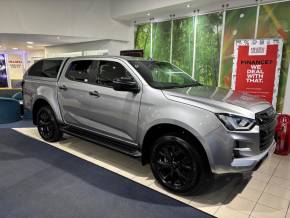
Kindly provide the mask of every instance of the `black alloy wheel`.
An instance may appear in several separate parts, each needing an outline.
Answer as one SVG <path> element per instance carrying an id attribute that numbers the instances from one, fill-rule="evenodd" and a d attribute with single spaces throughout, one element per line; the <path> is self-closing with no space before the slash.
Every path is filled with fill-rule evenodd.
<path id="1" fill-rule="evenodd" d="M 169 134 L 159 138 L 154 144 L 151 155 L 151 168 L 155 177 L 164 187 L 170 191 L 177 193 L 183 194 L 194 193 L 203 179 L 206 171 L 203 166 L 203 162 L 200 155 L 189 142 L 176 134 Z"/>
<path id="2" fill-rule="evenodd" d="M 49 106 L 45 106 L 40 109 L 37 114 L 37 125 L 39 133 L 43 139 L 50 142 L 54 142 L 59 140 L 62 136 L 62 132 L 60 131 L 59 127 L 52 110 Z"/>

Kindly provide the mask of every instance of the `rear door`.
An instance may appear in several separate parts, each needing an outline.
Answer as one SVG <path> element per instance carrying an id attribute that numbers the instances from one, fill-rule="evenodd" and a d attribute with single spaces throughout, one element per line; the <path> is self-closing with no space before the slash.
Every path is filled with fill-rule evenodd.
<path id="1" fill-rule="evenodd" d="M 95 70 L 98 63 L 98 60 L 90 59 L 76 58 L 74 59 L 70 59 L 67 64 L 62 75 L 61 76 L 58 83 L 58 99 L 63 119 L 65 123 L 76 126 L 82 128 L 87 128 L 91 125 L 91 119 L 93 107 L 92 102 L 93 97 L 90 93 L 94 90 L 94 85 L 92 84 L 92 80 L 91 76 Z"/>

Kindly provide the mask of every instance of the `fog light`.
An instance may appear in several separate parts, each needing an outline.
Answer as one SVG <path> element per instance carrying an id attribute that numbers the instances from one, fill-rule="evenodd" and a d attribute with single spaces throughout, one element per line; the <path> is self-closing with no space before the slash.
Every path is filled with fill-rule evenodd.
<path id="1" fill-rule="evenodd" d="M 233 150 L 233 158 L 241 158 L 243 157 L 242 153 L 245 152 L 251 151 L 252 150 L 248 147 L 246 147 L 242 145 L 241 144 L 239 141 L 234 142 L 236 143 L 236 145 Z"/>

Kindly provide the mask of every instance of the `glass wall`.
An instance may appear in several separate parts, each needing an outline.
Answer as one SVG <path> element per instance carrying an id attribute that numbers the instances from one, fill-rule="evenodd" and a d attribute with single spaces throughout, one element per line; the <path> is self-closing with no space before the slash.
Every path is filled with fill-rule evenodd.
<path id="1" fill-rule="evenodd" d="M 290 2 L 284 2 L 278 3 L 273 4 L 263 5 L 260 7 L 260 11 L 257 38 L 269 38 L 278 37 L 284 39 L 282 62 L 280 80 L 278 96 L 277 103 L 277 110 L 282 111 L 283 109 L 285 92 L 287 79 L 290 55 L 290 45 L 289 41 L 290 37 Z"/>
<path id="2" fill-rule="evenodd" d="M 135 39 L 135 48 L 138 49 L 143 49 L 144 51 L 144 56 L 145 58 L 149 58 L 150 57 L 151 41 L 151 24 L 149 23 L 145 24 L 139 25 L 136 26 Z"/>
<path id="3" fill-rule="evenodd" d="M 225 19 L 223 24 L 223 13 L 220 12 L 173 20 L 150 24 L 148 23 L 137 26 L 135 38 L 135 48 L 144 49 L 146 58 L 150 57 L 150 52 L 152 49 L 152 58 L 163 61 L 170 61 L 191 75 L 193 74 L 195 79 L 204 85 L 217 86 L 227 88 L 231 88 L 231 81 L 233 60 L 234 42 L 237 39 L 251 39 L 255 38 L 255 31 L 257 28 L 257 38 L 269 38 L 278 37 L 284 39 L 284 47 L 277 105 L 277 111 L 282 112 L 283 108 L 287 77 L 290 60 L 290 45 L 289 41 L 290 33 L 290 1 L 260 5 L 258 24 L 256 28 L 257 14 L 257 6 L 248 7 L 228 10 L 225 12 Z M 224 28 L 223 40 L 221 39 L 223 28 Z M 151 41 L 151 30 L 152 32 L 152 44 Z"/>
<path id="4" fill-rule="evenodd" d="M 194 17 L 187 17 L 189 18 L 182 19 L 178 19 L 173 21 L 173 26 L 172 47 L 172 63 L 180 68 L 189 74 L 192 75 L 193 56 L 193 39 L 194 33 L 193 35 L 194 25 Z"/>
<path id="5" fill-rule="evenodd" d="M 243 8 L 227 11 L 226 14 L 225 24 L 222 53 L 222 57 L 220 77 L 220 86 L 224 88 L 231 88 L 231 83 L 232 71 L 233 61 L 234 43 L 236 39 L 250 39 L 254 38 L 255 33 L 256 15 L 257 11 L 257 7 L 249 7 L 247 8 Z"/>
<path id="6" fill-rule="evenodd" d="M 170 61 L 171 40 L 171 21 L 164 21 L 166 22 L 154 23 L 152 29 L 153 33 L 152 40 L 152 51 L 154 60 Z"/>
<path id="7" fill-rule="evenodd" d="M 207 85 L 214 86 L 218 86 L 219 69 L 220 55 L 221 39 L 222 27 L 223 13 L 213 13 L 212 14 L 202 15 L 197 17 L 196 39 L 196 43 L 195 50 L 196 48 L 195 59 L 195 63 L 194 78 L 202 84 Z"/>

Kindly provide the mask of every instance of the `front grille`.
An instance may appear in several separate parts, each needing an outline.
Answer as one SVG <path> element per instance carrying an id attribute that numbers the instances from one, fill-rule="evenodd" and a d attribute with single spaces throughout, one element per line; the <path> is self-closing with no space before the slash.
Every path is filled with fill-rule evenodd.
<path id="1" fill-rule="evenodd" d="M 274 139 L 276 123 L 276 113 L 275 111 L 272 107 L 268 109 L 263 111 L 256 114 L 256 121 L 257 123 L 260 127 L 260 150 L 262 151 L 269 147 L 273 141 Z"/>

